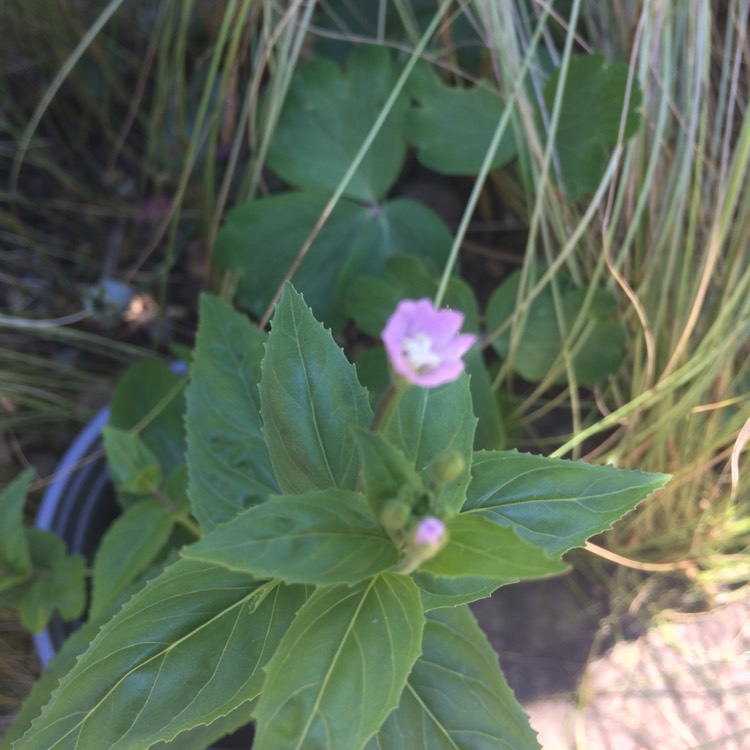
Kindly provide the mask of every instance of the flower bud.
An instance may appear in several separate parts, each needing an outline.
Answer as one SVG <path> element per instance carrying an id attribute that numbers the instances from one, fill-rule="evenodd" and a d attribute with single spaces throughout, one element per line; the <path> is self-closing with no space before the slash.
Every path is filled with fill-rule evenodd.
<path id="1" fill-rule="evenodd" d="M 446 539 L 446 529 L 444 523 L 440 520 L 434 517 L 426 517 L 420 521 L 414 533 L 413 539 L 413 543 L 419 547 L 427 547 L 437 550 L 442 547 Z"/>
<path id="2" fill-rule="evenodd" d="M 395 569 L 396 573 L 409 574 L 418 568 L 421 563 L 435 556 L 448 541 L 448 533 L 444 523 L 439 518 L 429 516 L 424 518 L 418 523 L 404 549 L 404 555 Z"/>
<path id="3" fill-rule="evenodd" d="M 402 533 L 411 516 L 411 506 L 399 499 L 393 499 L 386 502 L 383 507 L 380 514 L 380 521 L 387 533 L 394 538 Z"/>
<path id="4" fill-rule="evenodd" d="M 466 462 L 463 456 L 457 451 L 448 451 L 437 456 L 432 465 L 432 473 L 435 480 L 438 484 L 448 484 L 461 476 L 466 468 Z"/>

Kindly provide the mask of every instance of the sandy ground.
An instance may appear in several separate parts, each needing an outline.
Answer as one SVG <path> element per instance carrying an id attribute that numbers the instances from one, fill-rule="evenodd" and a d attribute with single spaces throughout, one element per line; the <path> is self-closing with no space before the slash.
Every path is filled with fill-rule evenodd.
<path id="1" fill-rule="evenodd" d="M 684 750 L 698 748 L 709 750 L 749 750 L 750 743 L 750 595 L 741 600 L 722 606 L 707 613 L 678 616 L 658 625 L 637 640 L 618 644 L 606 655 L 591 662 L 587 667 L 576 692 L 531 701 L 525 704 L 544 750 Z"/>

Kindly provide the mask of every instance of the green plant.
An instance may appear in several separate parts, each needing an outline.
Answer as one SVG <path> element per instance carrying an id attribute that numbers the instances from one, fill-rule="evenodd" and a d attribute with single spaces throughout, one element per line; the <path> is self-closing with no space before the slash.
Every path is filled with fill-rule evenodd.
<path id="1" fill-rule="evenodd" d="M 366 334 L 377 335 L 398 299 L 428 295 L 447 300 L 467 316 L 471 331 L 480 331 L 479 307 L 471 289 L 455 276 L 457 252 L 465 230 L 464 224 L 452 244 L 449 230 L 431 210 L 411 199 L 387 197 L 403 167 L 407 144 L 415 147 L 417 159 L 432 170 L 448 175 L 477 175 L 480 187 L 488 170 L 516 162 L 520 152 L 508 128 L 510 109 L 498 89 L 482 79 L 467 86 L 443 84 L 434 66 L 415 57 L 428 41 L 437 15 L 424 33 L 416 50 L 404 64 L 381 45 L 354 47 L 342 68 L 328 60 L 314 58 L 296 71 L 268 151 L 267 166 L 294 188 L 232 208 L 217 237 L 215 261 L 237 276 L 236 298 L 263 321 L 282 281 L 292 275 L 316 314 L 337 332 L 351 317 Z M 536 284 L 529 311 L 516 306 L 520 285 L 517 276 L 497 288 L 485 313 L 488 338 L 511 368 L 533 382 L 564 383 L 573 375 L 586 387 L 604 381 L 621 363 L 625 340 L 625 330 L 610 318 L 618 305 L 614 296 L 560 270 L 557 262 L 547 273 L 523 274 L 523 288 Z M 620 109 L 626 112 L 625 138 L 637 129 L 637 92 L 627 98 L 627 66 L 606 63 L 597 55 L 576 56 L 561 110 L 559 189 L 572 201 L 591 191 L 605 169 L 607 148 L 617 141 Z M 480 356 L 471 357 L 472 393 L 480 419 L 476 447 L 496 448 L 508 444 L 497 405 Z M 362 378 L 376 393 L 384 384 L 384 354 L 377 348 L 361 356 Z M 607 116 L 595 117 L 585 139 L 581 137 L 580 119 L 581 99 L 587 97 Z M 545 101 L 537 107 L 538 122 L 560 86 L 556 72 L 544 87 Z M 525 313 L 535 319 L 526 332 L 518 321 L 511 340 L 505 329 Z M 585 168 L 571 155 L 586 149 Z M 574 373 L 564 363 L 573 355 L 577 361 Z M 527 334 L 529 345 L 519 348 L 515 342 Z"/>
<path id="2" fill-rule="evenodd" d="M 747 473 L 728 474 L 746 443 L 748 284 L 748 123 L 739 106 L 746 94 L 741 65 L 748 4 L 738 0 L 722 10 L 670 2 L 657 13 L 651 4 L 619 1 L 601 9 L 584 2 L 439 5 L 417 1 L 370 5 L 365 19 L 346 16 L 351 4 L 331 2 L 332 16 L 314 15 L 314 4 L 232 3 L 209 24 L 203 3 L 163 4 L 153 35 L 158 73 L 144 90 L 169 103 L 167 116 L 132 110 L 152 163 L 161 170 L 142 179 L 175 196 L 144 253 L 121 261 L 142 284 L 166 283 L 168 269 L 186 248 L 185 222 L 198 215 L 206 276 L 214 245 L 225 296 L 236 287 L 240 302 L 266 322 L 283 280 L 293 276 L 316 315 L 339 333 L 348 317 L 375 338 L 401 299 L 428 297 L 461 311 L 494 360 L 488 369 L 477 347 L 467 354 L 472 409 L 479 417 L 473 442 L 475 449 L 527 445 L 622 466 L 674 471 L 677 480 L 606 536 L 606 544 L 623 553 L 687 570 L 716 594 L 747 579 Z M 110 538 L 112 560 L 130 545 L 138 562 L 118 582 L 122 592 L 173 544 L 200 533 L 187 492 L 184 460 L 166 466 L 137 423 L 125 422 L 107 432 L 110 461 L 130 455 L 140 470 L 124 463 L 121 473 L 122 528 Z M 482 202 L 491 203 L 495 191 L 512 207 L 526 230 L 522 269 L 499 285 L 484 308 L 459 274 L 458 253 Z M 476 177 L 466 210 L 454 236 L 425 206 L 391 196 L 408 147 L 424 165 L 440 173 Z M 374 406 L 389 389 L 386 351 L 377 345 L 358 352 L 356 370 Z M 336 17 L 350 23 L 336 53 L 344 67 L 317 56 L 294 73 L 305 34 L 319 53 Z M 74 195 L 81 186 L 40 147 L 20 153 L 57 176 Z M 41 146 L 14 111 L 1 124 L 23 144 Z M 3 214 L 19 248 L 41 243 L 10 214 Z M 187 42 L 201 26 L 215 55 L 207 62 Z M 17 377 L 13 399 L 36 406 L 39 390 Z M 96 619 L 58 663 L 69 665 L 97 629 Z M 324 113 L 320 128 L 298 129 L 308 107 Z M 102 617 L 120 606 L 98 595 L 92 611 Z M 33 598 L 26 605 L 29 622 L 39 622 L 54 604 L 35 610 Z M 554 411 L 566 416 L 549 437 L 542 422 Z M 152 533 L 128 546 L 132 528 L 147 522 Z M 164 263 L 145 263 L 166 236 Z M 35 202 L 13 194 L 13 207 L 37 211 Z M 113 154 L 130 149 L 107 127 Z M 332 132 L 343 151 L 319 149 Z M 54 671 L 39 694 L 46 701 L 57 675 Z M 109 564 L 93 572 L 104 581 L 116 566 Z M 109 39 L 95 52 L 118 55 Z M 379 74 L 371 87 L 361 81 L 374 67 Z M 219 231 L 226 204 L 239 202 Z M 247 488 L 231 487 L 244 508 Z M 224 726 L 248 718 L 243 707 Z M 442 19 L 439 44 L 431 36 Z M 114 93 L 118 78 L 107 68 Z"/>
<path id="3" fill-rule="evenodd" d="M 196 748 L 255 718 L 257 747 L 402 747 L 434 747 L 431 736 L 445 733 L 457 742 L 464 732 L 480 732 L 487 743 L 535 748 L 535 739 L 466 603 L 490 594 L 497 586 L 561 572 L 560 554 L 606 527 L 668 478 L 516 453 L 473 450 L 475 422 L 467 378 L 456 365 L 474 336 L 456 337 L 459 313 L 431 313 L 428 301 L 397 309 L 383 337 L 400 375 L 374 415 L 354 368 L 290 286 L 278 303 L 269 335 L 214 297 L 204 296 L 186 403 L 187 506 L 178 501 L 180 454 L 160 455 L 157 433 L 106 430 L 105 445 L 125 513 L 105 537 L 95 563 L 91 626 L 101 628 L 91 643 L 75 638 L 9 735 L 16 749 L 100 744 L 143 749 L 161 743 Z M 24 608 L 57 606 L 73 617 L 81 610 L 83 562 L 80 558 L 40 559 L 38 549 L 55 550 L 58 543 L 20 525 L 28 472 L 2 494 L 3 602 Z M 176 522 L 197 538 L 158 558 Z M 144 584 L 136 581 L 156 559 L 159 565 Z M 410 385 L 428 374 L 433 388 Z"/>

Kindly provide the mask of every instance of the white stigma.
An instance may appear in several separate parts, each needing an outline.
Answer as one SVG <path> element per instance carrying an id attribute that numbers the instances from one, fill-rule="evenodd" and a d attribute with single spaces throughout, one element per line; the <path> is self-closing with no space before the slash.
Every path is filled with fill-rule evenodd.
<path id="1" fill-rule="evenodd" d="M 404 355 L 416 373 L 420 373 L 438 366 L 441 362 L 440 358 L 432 349 L 433 340 L 422 331 L 410 338 L 405 338 L 402 343 L 402 350 Z"/>

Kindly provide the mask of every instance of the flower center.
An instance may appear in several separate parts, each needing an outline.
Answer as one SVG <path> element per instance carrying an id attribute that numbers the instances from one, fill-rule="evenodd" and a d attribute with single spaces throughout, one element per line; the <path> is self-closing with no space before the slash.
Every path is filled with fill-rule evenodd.
<path id="1" fill-rule="evenodd" d="M 402 343 L 402 350 L 404 355 L 415 372 L 422 373 L 438 366 L 441 361 L 440 357 L 432 350 L 432 339 L 423 332 L 420 332 L 409 338 L 405 338 Z"/>

